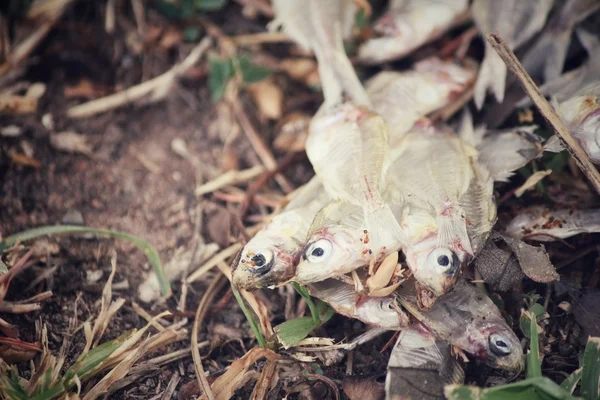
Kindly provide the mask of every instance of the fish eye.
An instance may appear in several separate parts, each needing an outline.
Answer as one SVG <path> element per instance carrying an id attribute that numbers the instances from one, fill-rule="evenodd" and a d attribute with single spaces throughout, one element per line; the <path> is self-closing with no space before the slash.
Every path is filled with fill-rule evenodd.
<path id="1" fill-rule="evenodd" d="M 250 259 L 250 265 L 254 265 L 248 269 L 255 274 L 263 274 L 269 271 L 272 267 L 274 260 L 274 255 L 272 251 L 264 249 L 266 250 L 261 250 L 256 252 Z"/>
<path id="2" fill-rule="evenodd" d="M 327 239 L 320 239 L 307 246 L 307 247 L 303 255 L 304 259 L 312 263 L 319 263 L 323 261 L 328 257 L 332 250 L 333 246 L 331 242 Z"/>
<path id="3" fill-rule="evenodd" d="M 428 257 L 427 264 L 435 268 L 435 270 L 448 275 L 452 275 L 458 270 L 459 262 L 458 257 L 450 249 L 444 248 L 436 248 L 430 253 Z"/>
<path id="4" fill-rule="evenodd" d="M 509 341 L 500 334 L 491 334 L 488 340 L 490 349 L 493 354 L 500 357 L 509 355 L 512 351 L 512 347 Z"/>

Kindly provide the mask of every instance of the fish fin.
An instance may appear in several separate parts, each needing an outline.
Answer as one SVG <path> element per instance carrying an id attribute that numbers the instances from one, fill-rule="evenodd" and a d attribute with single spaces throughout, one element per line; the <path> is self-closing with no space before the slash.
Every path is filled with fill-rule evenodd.
<path id="1" fill-rule="evenodd" d="M 318 211 L 313 220 L 307 235 L 308 240 L 314 233 L 316 231 L 326 226 L 343 225 L 352 229 L 364 229 L 364 216 L 361 207 L 341 201 L 334 201 L 325 206 Z"/>
<path id="2" fill-rule="evenodd" d="M 466 143 L 472 146 L 476 146 L 477 142 L 477 138 L 473 122 L 472 114 L 466 107 L 462 113 L 458 131 L 460 138 Z"/>
<path id="3" fill-rule="evenodd" d="M 439 227 L 437 243 L 437 247 L 449 247 L 454 241 L 458 240 L 466 252 L 473 255 L 473 250 L 471 246 L 471 242 L 467 230 L 467 223 L 463 215 L 463 209 L 450 211 L 450 215 L 441 215 L 437 218 Z"/>
<path id="4" fill-rule="evenodd" d="M 464 379 L 464 372 L 459 362 L 452 356 L 450 345 L 443 341 L 434 339 L 429 333 L 423 333 L 413 328 L 402 331 L 391 354 L 389 362 L 385 388 L 386 392 L 386 398 L 443 398 L 443 389 L 446 384 L 455 383 L 462 383 Z"/>
<path id="5" fill-rule="evenodd" d="M 577 28 L 576 33 L 577 37 L 587 52 L 590 57 L 596 57 L 598 52 L 600 49 L 600 41 L 596 35 L 589 32 L 581 28 Z"/>
<path id="6" fill-rule="evenodd" d="M 408 240 L 396 217 L 388 205 L 386 204 L 373 211 L 367 211 L 365 215 L 366 226 L 370 237 L 370 246 L 377 248 L 385 248 L 386 254 L 408 244 Z"/>
<path id="7" fill-rule="evenodd" d="M 543 151 L 546 152 L 557 153 L 562 151 L 566 149 L 565 148 L 563 144 L 560 140 L 557 135 L 552 135 L 546 142 L 543 148 Z"/>

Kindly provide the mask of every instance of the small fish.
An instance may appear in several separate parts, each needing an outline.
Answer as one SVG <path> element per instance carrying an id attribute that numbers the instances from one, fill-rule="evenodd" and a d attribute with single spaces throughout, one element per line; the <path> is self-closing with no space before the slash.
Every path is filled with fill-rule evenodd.
<path id="1" fill-rule="evenodd" d="M 559 114 L 569 129 L 571 133 L 579 142 L 593 163 L 600 164 L 600 81 L 596 81 L 583 89 L 575 95 L 559 104 L 557 110 Z M 564 150 L 564 147 L 556 135 L 555 135 L 548 140 L 543 150 L 555 152 Z"/>
<path id="2" fill-rule="evenodd" d="M 400 204 L 404 211 L 395 211 L 409 242 L 403 248 L 408 266 L 421 286 L 433 293 L 433 299 L 447 291 L 456 281 L 460 273 L 482 248 L 490 233 L 496 218 L 496 209 L 493 198 L 493 181 L 488 171 L 477 162 L 477 151 L 450 130 L 442 127 L 426 127 L 413 130 L 404 137 L 404 151 L 399 151 L 389 179 L 386 199 L 392 204 Z"/>
<path id="3" fill-rule="evenodd" d="M 590 33 L 582 29 L 576 29 L 576 35 L 588 54 L 588 59 L 581 66 L 545 83 L 539 88 L 541 93 L 546 96 L 550 96 L 553 100 L 560 103 L 569 99 L 591 84 L 597 81 L 600 74 L 600 41 L 596 34 Z M 525 97 L 517 103 L 517 107 L 525 107 L 532 104 L 530 97 Z"/>
<path id="4" fill-rule="evenodd" d="M 243 289 L 250 290 L 272 286 L 278 283 L 287 282 L 294 273 L 294 266 L 300 256 L 301 246 L 315 214 L 329 201 L 318 178 L 313 178 L 287 206 L 282 213 L 276 216 L 246 244 L 241 253 L 239 259 L 234 263 L 232 275 L 234 285 Z"/>
<path id="5" fill-rule="evenodd" d="M 474 0 L 472 7 L 473 18 L 478 28 L 483 35 L 487 35 L 491 33 L 497 33 L 511 49 L 516 50 L 543 28 L 549 12 L 552 7 L 553 0 L 532 0 L 528 1 L 512 0 L 497 1 L 493 0 Z M 507 70 L 506 65 L 486 40 L 485 47 L 485 54 L 475 87 L 474 101 L 478 109 L 482 108 L 488 88 L 492 91 L 497 101 L 501 103 L 504 98 Z"/>
<path id="6" fill-rule="evenodd" d="M 575 26 L 600 9 L 600 3 L 596 0 L 565 0 L 557 12 L 552 13 L 544 29 L 535 43 L 527 52 L 521 61 L 523 65 L 529 74 L 534 77 L 542 76 L 546 82 L 558 78 L 562 73 L 572 35 Z"/>
<path id="7" fill-rule="evenodd" d="M 553 211 L 541 206 L 535 206 L 522 211 L 508 224 L 505 230 L 506 234 L 513 237 L 518 238 L 540 241 L 551 241 L 568 238 L 583 233 L 595 233 L 600 232 L 600 209 L 576 210 L 566 209 Z"/>
<path id="8" fill-rule="evenodd" d="M 461 279 L 450 291 L 439 298 L 430 310 L 423 312 L 418 307 L 415 293 L 410 292 L 411 285 L 406 285 L 397 291 L 397 297 L 401 305 L 439 338 L 468 353 L 494 367 L 512 371 L 523 370 L 523 352 L 520 342 L 491 299 L 472 285 Z"/>
<path id="9" fill-rule="evenodd" d="M 438 339 L 426 328 L 417 322 L 401 332 L 393 349 L 390 356 L 386 378 L 386 399 L 437 399 L 444 398 L 444 387 L 448 384 L 462 384 L 464 380 L 464 371 L 459 361 L 454 357 L 450 343 Z"/>
<path id="10" fill-rule="evenodd" d="M 458 96 L 467 90 L 476 79 L 476 69 L 467 63 L 461 64 L 451 61 L 443 61 L 436 57 L 431 57 L 416 63 L 412 69 L 403 72 L 391 71 L 384 71 L 380 72 L 366 82 L 365 87 L 374 109 L 382 116 L 387 124 L 391 146 L 419 120 L 428 114 L 447 105 Z"/>
<path id="11" fill-rule="evenodd" d="M 375 22 L 373 29 L 378 36 L 368 40 L 358 48 L 358 60 L 368 64 L 377 64 L 403 57 L 424 44 L 439 37 L 459 21 L 464 21 L 468 8 L 468 0 L 391 0 L 387 12 Z"/>
<path id="12" fill-rule="evenodd" d="M 329 279 L 308 285 L 307 287 L 311 295 L 329 304 L 336 312 L 349 318 L 357 319 L 365 324 L 376 327 L 391 330 L 398 330 L 409 325 L 409 319 L 407 315 L 397 303 L 392 296 L 382 297 L 371 297 L 358 293 L 354 290 L 353 286 L 334 279 Z"/>

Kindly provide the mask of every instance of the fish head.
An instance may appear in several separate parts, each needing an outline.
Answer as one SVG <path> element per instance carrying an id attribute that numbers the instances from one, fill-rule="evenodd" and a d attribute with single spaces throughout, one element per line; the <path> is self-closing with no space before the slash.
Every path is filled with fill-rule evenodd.
<path id="1" fill-rule="evenodd" d="M 448 245 L 448 247 L 438 247 L 436 237 L 433 236 L 414 246 L 407 248 L 405 253 L 408 266 L 412 271 L 417 283 L 419 303 L 425 308 L 430 308 L 436 298 L 444 294 L 453 287 L 457 281 L 464 266 L 467 262 L 470 256 L 458 245 Z"/>
<path id="2" fill-rule="evenodd" d="M 478 330 L 483 335 L 483 339 L 479 347 L 479 351 L 474 353 L 476 357 L 491 366 L 497 368 L 510 371 L 521 371 L 524 366 L 523 350 L 520 341 L 501 315 L 495 315 L 493 316 L 488 316 L 483 320 L 479 319 Z"/>
<path id="3" fill-rule="evenodd" d="M 294 279 L 300 283 L 310 283 L 345 274 L 367 263 L 370 256 L 368 246 L 364 244 L 366 234 L 362 231 L 341 225 L 334 225 L 324 227 L 313 232 L 308 239 L 302 251 L 300 261 L 296 268 L 296 274 Z"/>
<path id="4" fill-rule="evenodd" d="M 248 242 L 241 252 L 238 259 L 234 262 L 232 274 L 232 280 L 234 285 L 239 288 L 247 290 L 251 290 L 269 287 L 280 284 L 286 283 L 294 275 L 294 268 L 300 255 L 301 245 L 290 238 L 290 237 L 259 234 Z"/>
<path id="5" fill-rule="evenodd" d="M 409 319 L 407 314 L 403 311 L 394 298 L 390 296 L 386 297 L 373 297 L 365 296 L 357 302 L 356 310 L 358 315 L 358 319 L 370 325 L 386 329 L 395 330 L 399 330 L 409 325 Z"/>

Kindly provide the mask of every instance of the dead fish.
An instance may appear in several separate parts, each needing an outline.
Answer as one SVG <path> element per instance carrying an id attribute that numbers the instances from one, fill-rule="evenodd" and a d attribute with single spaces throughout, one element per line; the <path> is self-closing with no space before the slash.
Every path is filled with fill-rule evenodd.
<path id="1" fill-rule="evenodd" d="M 551 15 L 544 29 L 534 45 L 529 49 L 521 61 L 523 65 L 530 75 L 535 76 L 543 76 L 544 81 L 550 81 L 559 77 L 562 73 L 573 31 L 576 25 L 600 9 L 600 3 L 596 0 L 568 0 L 563 2 L 559 10 Z"/>
<path id="2" fill-rule="evenodd" d="M 316 214 L 328 200 L 319 179 L 313 178 L 287 206 L 282 213 L 276 216 L 245 245 L 238 260 L 234 263 L 232 275 L 234 285 L 240 288 L 249 290 L 268 287 L 287 280 L 293 275 L 295 263 L 300 256 L 300 251 L 311 222 Z"/>
<path id="3" fill-rule="evenodd" d="M 491 299 L 472 285 L 461 279 L 450 291 L 439 298 L 430 310 L 422 312 L 417 305 L 416 295 L 410 292 L 411 285 L 406 285 L 397 291 L 397 297 L 401 305 L 439 338 L 468 353 L 494 367 L 512 371 L 523 370 L 523 352 L 520 342 Z"/>
<path id="4" fill-rule="evenodd" d="M 460 64 L 452 61 L 443 61 L 436 57 L 431 57 L 416 63 L 412 69 L 404 72 L 390 71 L 384 71 L 380 72 L 366 82 L 365 87 L 373 107 L 384 119 L 387 124 L 390 138 L 391 146 L 419 120 L 432 112 L 445 106 L 462 93 L 473 83 L 476 76 L 476 69 L 471 65 L 467 63 Z"/>
<path id="5" fill-rule="evenodd" d="M 433 293 L 434 298 L 442 294 L 452 286 L 464 268 L 482 248 L 490 233 L 496 218 L 496 209 L 493 197 L 493 181 L 488 171 L 477 163 L 477 151 L 446 127 L 433 127 L 426 128 L 416 128 L 403 137 L 404 150 L 397 153 L 398 160 L 394 163 L 392 171 L 389 175 L 386 200 L 399 207 L 395 212 L 407 237 L 408 242 L 402 249 L 409 267 L 419 284 Z"/>
<path id="6" fill-rule="evenodd" d="M 542 94 L 549 96 L 555 101 L 560 103 L 569 99 L 597 80 L 600 73 L 600 41 L 597 36 L 582 29 L 576 29 L 576 35 L 588 54 L 588 58 L 583 65 L 541 85 L 539 89 Z M 531 100 L 528 96 L 517 103 L 517 107 L 525 107 L 531 105 Z"/>
<path id="7" fill-rule="evenodd" d="M 356 319 L 368 325 L 389 330 L 399 330 L 405 327 L 409 324 L 409 319 L 407 315 L 391 296 L 381 297 L 370 297 L 364 294 L 358 293 L 354 290 L 353 286 L 335 279 L 328 279 L 323 281 L 314 283 L 307 286 L 311 295 L 329 304 L 336 312 L 349 318 Z"/>
<path id="8" fill-rule="evenodd" d="M 472 7 L 473 18 L 478 28 L 483 35 L 487 35 L 491 33 L 497 33 L 511 49 L 516 50 L 542 29 L 553 3 L 553 0 L 533 0 L 529 1 L 509 0 L 502 1 L 488 0 L 474 0 Z M 485 54 L 476 84 L 474 98 L 476 106 L 479 110 L 483 105 L 487 91 L 491 89 L 497 101 L 501 103 L 504 97 L 507 69 L 505 64 L 492 47 L 485 41 Z"/>
<path id="9" fill-rule="evenodd" d="M 600 81 L 596 81 L 569 99 L 564 101 L 558 105 L 557 110 L 559 114 L 569 129 L 571 133 L 579 142 L 593 163 L 600 164 Z M 555 135 L 548 140 L 544 148 L 545 151 L 550 151 L 555 152 L 564 150 L 564 147 L 556 135 Z"/>
<path id="10" fill-rule="evenodd" d="M 580 210 L 565 209 L 553 211 L 541 206 L 532 207 L 520 212 L 507 226 L 505 230 L 506 234 L 513 237 L 541 241 L 551 241 L 568 238 L 583 233 L 595 233 L 600 232 L 600 210 L 596 209 Z"/>
<path id="11" fill-rule="evenodd" d="M 444 387 L 448 384 L 460 384 L 464 382 L 464 371 L 459 361 L 454 357 L 450 343 L 437 339 L 427 328 L 417 323 L 401 332 L 391 353 L 386 378 L 386 399 L 393 400 L 410 398 L 417 399 L 438 399 L 444 397 Z"/>
<path id="12" fill-rule="evenodd" d="M 476 148 L 479 153 L 478 161 L 490 172 L 494 181 L 505 182 L 513 175 L 516 170 L 526 165 L 538 156 L 542 147 L 542 138 L 534 133 L 538 129 L 538 125 L 531 125 L 502 130 L 493 130 L 479 129 Z"/>
<path id="13" fill-rule="evenodd" d="M 368 40 L 358 48 L 358 57 L 360 61 L 370 64 L 376 64 L 396 59 L 404 56 L 426 43 L 439 37 L 460 20 L 464 20 L 468 7 L 468 0 L 391 0 L 387 12 L 374 23 L 373 29 L 378 36 Z"/>

